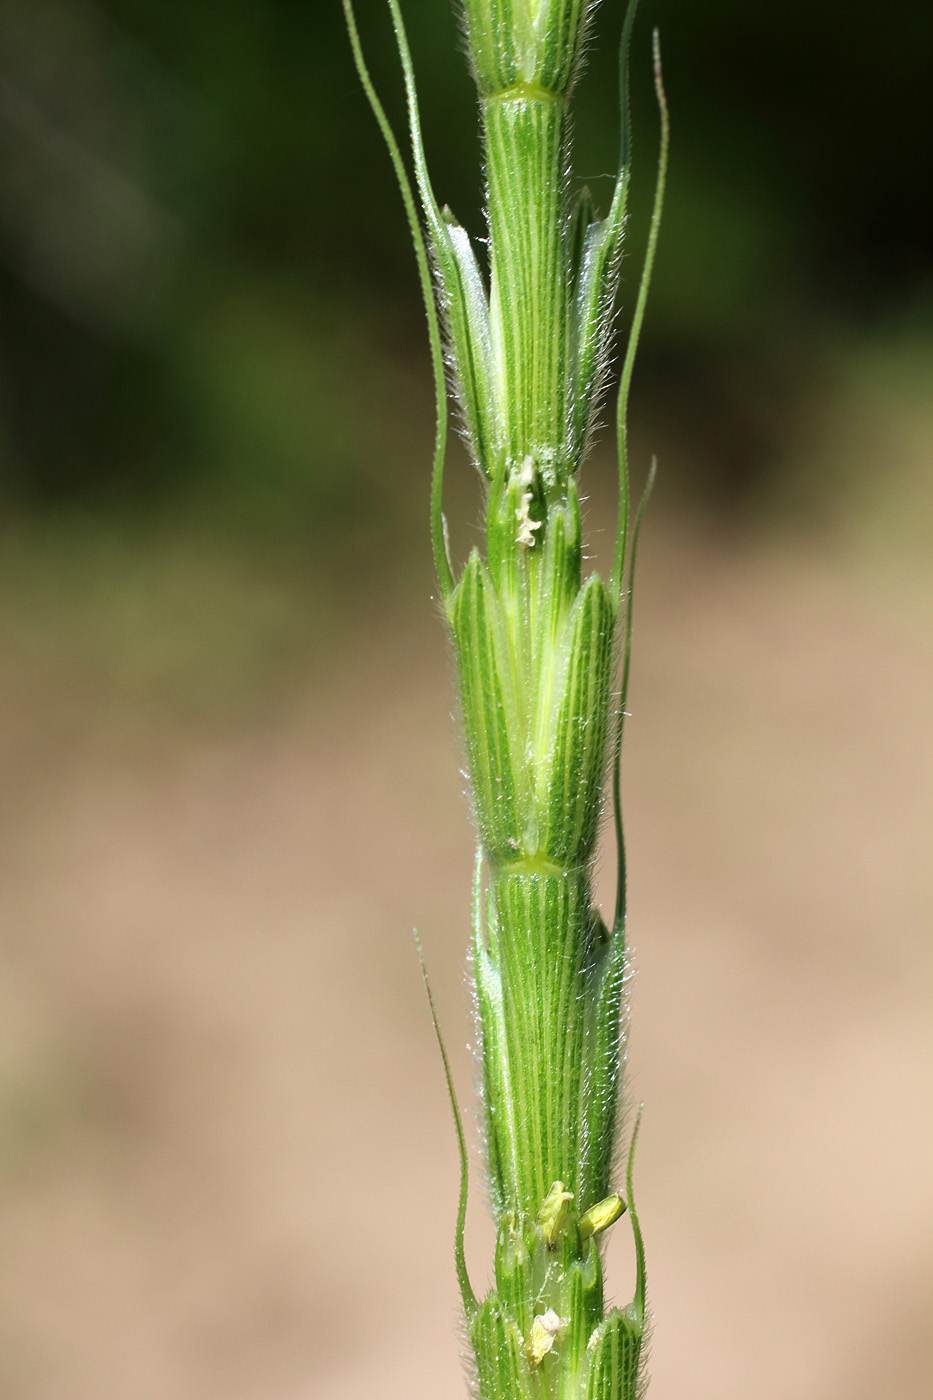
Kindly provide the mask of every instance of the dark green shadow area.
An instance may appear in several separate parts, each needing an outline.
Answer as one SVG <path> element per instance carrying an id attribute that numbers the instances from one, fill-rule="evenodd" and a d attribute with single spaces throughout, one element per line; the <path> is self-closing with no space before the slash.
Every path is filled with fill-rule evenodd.
<path id="1" fill-rule="evenodd" d="M 325 665 L 353 616 L 432 589 L 426 513 L 432 397 L 414 268 L 390 168 L 354 75 L 337 0 L 231 0 L 222 7 L 169 0 L 8 0 L 0 20 L 0 620 L 6 674 L 38 665 L 52 677 L 105 677 L 124 693 L 200 712 L 248 707 Z M 661 456 L 659 506 L 697 513 L 736 529 L 823 527 L 843 514 L 878 520 L 881 501 L 900 494 L 911 509 L 884 513 L 892 543 L 926 500 L 921 467 L 922 404 L 933 342 L 929 192 L 919 175 L 930 155 L 921 113 L 931 21 L 920 0 L 899 0 L 884 13 L 831 0 L 766 8 L 732 0 L 660 0 L 641 14 L 633 54 L 635 193 L 623 287 L 635 287 L 652 185 L 657 122 L 651 98 L 649 27 L 660 24 L 674 131 L 666 222 L 632 402 L 636 463 Z M 435 188 L 475 235 L 482 233 L 473 91 L 457 48 L 455 16 L 438 0 L 408 0 L 406 8 L 420 80 Z M 605 0 L 578 99 L 577 173 L 604 200 L 616 154 L 615 41 L 622 7 Z M 399 127 L 403 103 L 383 4 L 360 3 L 359 20 L 375 78 Z M 469 545 L 476 495 L 458 448 L 453 454 L 450 511 Z"/>

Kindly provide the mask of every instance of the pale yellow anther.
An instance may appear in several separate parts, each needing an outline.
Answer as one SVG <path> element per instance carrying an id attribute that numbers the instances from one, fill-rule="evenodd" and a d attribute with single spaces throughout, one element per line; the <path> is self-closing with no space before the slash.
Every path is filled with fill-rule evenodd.
<path id="1" fill-rule="evenodd" d="M 625 1201 L 617 1194 L 613 1194 L 599 1202 L 586 1211 L 579 1221 L 579 1237 L 583 1240 L 608 1228 L 623 1214 L 627 1207 Z"/>
<path id="2" fill-rule="evenodd" d="M 538 1366 L 546 1355 L 551 1352 L 558 1336 L 565 1324 L 553 1309 L 548 1309 L 544 1314 L 536 1316 L 533 1320 L 529 1348 L 529 1359 L 533 1367 Z"/>
<path id="3" fill-rule="evenodd" d="M 544 1234 L 548 1248 L 553 1249 L 566 1222 L 570 1204 L 574 1200 L 573 1193 L 565 1191 L 562 1181 L 555 1181 L 551 1187 L 539 1210 L 536 1223 Z"/>

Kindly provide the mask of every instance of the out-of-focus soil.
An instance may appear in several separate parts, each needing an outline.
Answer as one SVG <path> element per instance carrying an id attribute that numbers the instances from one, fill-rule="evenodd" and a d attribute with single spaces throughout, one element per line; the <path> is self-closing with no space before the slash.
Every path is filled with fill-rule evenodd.
<path id="1" fill-rule="evenodd" d="M 410 931 L 419 927 L 462 1094 L 471 1093 L 469 1004 L 464 979 L 472 857 L 444 643 L 426 598 L 422 607 L 354 621 L 345 651 L 322 655 L 303 689 L 264 720 L 206 728 L 142 720 L 125 706 L 4 669 L 0 868 L 0 1397 L 21 1400 L 451 1400 L 462 1393 L 451 1241 L 458 1174 L 454 1142 Z M 637 950 L 629 1092 L 647 1104 L 637 1175 L 655 1308 L 651 1400 L 925 1400 L 933 1391 L 929 1309 L 933 1279 L 931 1072 L 933 673 L 929 640 L 888 601 L 800 549 L 749 550 L 654 522 L 645 543 L 625 766 L 633 938 Z M 630 1234 L 624 1220 L 614 1228 L 609 1271 L 618 1297 L 631 1286 Z M 478 1284 L 487 1276 L 490 1234 L 475 1190 L 469 1247 Z"/>

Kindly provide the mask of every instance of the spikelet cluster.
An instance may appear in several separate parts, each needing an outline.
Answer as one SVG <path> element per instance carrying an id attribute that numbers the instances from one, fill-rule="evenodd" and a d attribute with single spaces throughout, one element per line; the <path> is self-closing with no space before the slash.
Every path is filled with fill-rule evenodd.
<path id="1" fill-rule="evenodd" d="M 660 215 L 663 159 L 646 266 L 623 366 L 619 416 L 620 508 L 614 563 L 608 579 L 584 574 L 577 480 L 602 390 L 609 350 L 630 179 L 625 93 L 621 163 L 607 213 L 599 218 L 588 192 L 570 193 L 570 99 L 594 6 L 589 0 L 462 0 L 465 33 L 479 100 L 486 175 L 488 260 L 483 268 L 467 232 L 435 196 L 424 153 L 412 61 L 398 0 L 388 0 L 406 83 L 415 189 L 365 68 L 349 0 L 344 1 L 358 68 L 395 163 L 415 241 L 430 327 L 440 408 L 431 515 L 439 582 L 454 646 L 478 841 L 473 950 L 488 1176 L 497 1229 L 494 1289 L 480 1302 L 472 1291 L 463 1257 L 464 1180 L 457 1238 L 457 1263 L 481 1400 L 635 1400 L 642 1370 L 645 1326 L 645 1253 L 631 1195 L 632 1149 L 625 1183 L 638 1266 L 635 1297 L 625 1309 L 605 1307 L 600 1250 L 604 1232 L 627 1208 L 612 1180 L 623 1051 L 619 1012 L 626 973 L 624 872 L 611 928 L 592 901 L 592 870 L 608 765 L 617 779 L 621 718 L 614 677 L 622 650 L 627 678 L 633 533 L 629 531 L 624 419 L 628 385 Z M 445 411 L 444 357 L 470 451 L 486 485 L 485 547 L 474 549 L 458 578 L 449 560 L 441 504 Z M 635 4 L 623 29 L 621 68 L 624 76 Z"/>

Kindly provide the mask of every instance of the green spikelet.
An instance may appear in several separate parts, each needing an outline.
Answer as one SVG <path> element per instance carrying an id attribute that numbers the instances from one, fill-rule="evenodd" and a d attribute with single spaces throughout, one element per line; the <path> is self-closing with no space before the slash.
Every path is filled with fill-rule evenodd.
<path id="1" fill-rule="evenodd" d="M 435 197 L 425 161 L 413 68 L 399 0 L 387 0 L 405 78 L 414 184 L 365 67 L 350 0 L 343 0 L 357 67 L 393 160 L 413 236 L 427 311 L 439 406 L 432 497 L 432 532 L 440 589 L 453 643 L 479 846 L 474 913 L 473 956 L 489 1189 L 497 1226 L 494 1289 L 478 1304 L 467 1277 L 463 1248 L 466 1174 L 457 1225 L 457 1264 L 481 1400 L 635 1400 L 643 1363 L 645 1268 L 640 1227 L 632 1198 L 632 1149 L 625 1187 L 637 1264 L 636 1296 L 626 1309 L 606 1311 L 600 1253 L 605 1232 L 627 1209 L 612 1180 L 623 1051 L 620 1014 L 626 968 L 624 865 L 617 788 L 621 709 L 615 697 L 617 663 L 624 657 L 623 701 L 631 635 L 631 572 L 636 532 L 629 532 L 625 409 L 658 231 L 666 161 L 667 125 L 655 35 L 655 67 L 662 120 L 662 152 L 647 256 L 624 357 L 618 416 L 619 524 L 610 578 L 585 577 L 577 481 L 604 385 L 629 185 L 626 71 L 635 4 L 630 4 L 621 36 L 622 132 L 620 164 L 609 208 L 600 218 L 587 191 L 571 196 L 565 179 L 570 151 L 569 103 L 594 4 L 587 0 L 462 0 L 469 54 L 478 91 L 485 161 L 489 256 L 483 268 L 467 233 Z M 446 433 L 445 340 L 449 383 L 486 493 L 484 550 L 474 549 L 458 579 L 449 560 L 441 502 Z M 613 773 L 620 874 L 616 916 L 608 929 L 592 899 L 592 869 L 608 769 Z"/>
<path id="2" fill-rule="evenodd" d="M 505 1395 L 515 1400 L 530 1400 L 540 1392 L 534 1387 L 532 1372 L 526 1352 L 524 1339 L 512 1316 L 503 1309 L 496 1294 L 491 1294 L 481 1306 L 471 1331 L 471 1339 L 476 1358 L 480 1392 L 484 1400 L 498 1400 Z"/>
<path id="3" fill-rule="evenodd" d="M 589 1375 L 585 1394 L 588 1400 L 636 1400 L 640 1370 L 642 1343 L 642 1327 L 619 1310 L 613 1310 L 594 1335 L 590 1347 L 591 1354 Z"/>

